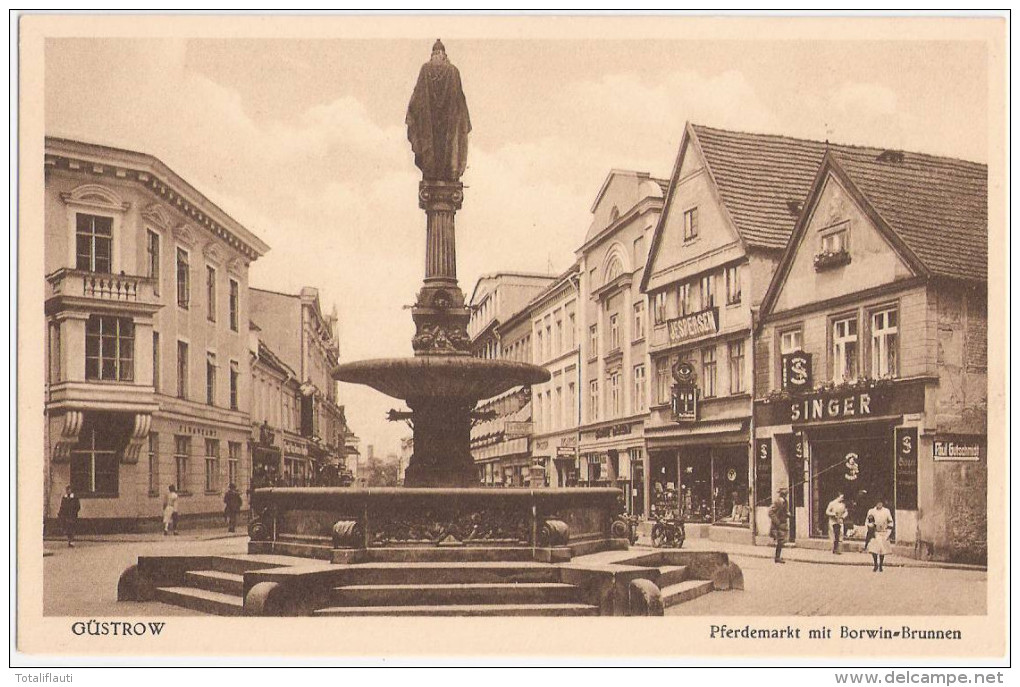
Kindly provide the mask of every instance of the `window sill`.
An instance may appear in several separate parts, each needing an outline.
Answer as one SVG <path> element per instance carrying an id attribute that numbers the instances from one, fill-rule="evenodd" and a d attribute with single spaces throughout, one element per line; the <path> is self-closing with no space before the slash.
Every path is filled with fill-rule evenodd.
<path id="1" fill-rule="evenodd" d="M 637 345 L 644 342 L 645 340 L 645 336 L 640 336 L 642 337 L 637 338 L 632 341 L 632 345 Z"/>
<path id="2" fill-rule="evenodd" d="M 193 495 L 192 492 L 188 491 L 177 491 L 178 497 L 189 497 Z"/>
<path id="3" fill-rule="evenodd" d="M 204 493 L 207 496 L 214 495 L 218 495 L 222 492 L 219 490 L 205 490 Z"/>
<path id="4" fill-rule="evenodd" d="M 119 498 L 119 493 L 97 493 L 83 493 L 79 495 L 79 499 L 114 499 Z"/>
<path id="5" fill-rule="evenodd" d="M 150 498 L 158 498 L 161 494 L 157 491 L 152 491 L 150 490 L 147 495 Z"/>
<path id="6" fill-rule="evenodd" d="M 739 301 L 731 302 L 733 303 L 727 302 L 726 306 L 728 309 L 733 308 L 740 307 L 738 306 L 742 305 L 742 301 L 737 300 Z"/>

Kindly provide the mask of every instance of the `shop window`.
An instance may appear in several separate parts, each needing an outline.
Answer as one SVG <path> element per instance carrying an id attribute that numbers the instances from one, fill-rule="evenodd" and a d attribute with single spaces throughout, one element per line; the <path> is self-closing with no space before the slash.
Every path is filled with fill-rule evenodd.
<path id="1" fill-rule="evenodd" d="M 834 320 L 832 326 L 832 378 L 834 382 L 842 382 L 856 379 L 858 375 L 858 345 L 857 320 L 856 316 Z"/>
<path id="2" fill-rule="evenodd" d="M 609 347 L 611 351 L 620 348 L 620 341 L 619 318 L 617 313 L 610 316 L 610 345 Z"/>
<path id="3" fill-rule="evenodd" d="M 590 383 L 590 395 L 589 420 L 593 422 L 599 420 L 598 405 L 598 381 L 593 379 Z"/>
<path id="4" fill-rule="evenodd" d="M 216 322 L 216 268 L 207 265 L 206 269 L 207 303 L 207 319 L 212 322 Z"/>
<path id="5" fill-rule="evenodd" d="M 666 301 L 667 295 L 665 291 L 660 291 L 655 294 L 653 298 L 653 314 L 655 325 L 663 324 L 666 320 Z"/>
<path id="6" fill-rule="evenodd" d="M 86 322 L 85 371 L 87 380 L 122 381 L 133 381 L 134 325 L 132 319 L 107 316 L 91 315 Z"/>
<path id="7" fill-rule="evenodd" d="M 114 443 L 115 432 L 106 427 L 98 428 L 96 423 L 90 422 L 82 431 L 78 445 L 72 450 L 70 458 L 70 480 L 72 489 L 80 496 L 103 497 L 114 497 L 118 496 L 119 480 L 119 458 Z"/>
<path id="8" fill-rule="evenodd" d="M 725 272 L 726 290 L 726 303 L 729 305 L 740 304 L 742 297 L 740 265 L 734 265 L 726 268 Z"/>
<path id="9" fill-rule="evenodd" d="M 229 279 L 229 311 L 230 327 L 232 331 L 238 331 L 239 309 L 239 284 L 235 279 Z"/>
<path id="10" fill-rule="evenodd" d="M 220 447 L 219 440 L 215 439 L 205 439 L 205 490 L 207 493 L 216 492 L 219 488 L 219 455 Z"/>
<path id="11" fill-rule="evenodd" d="M 875 377 L 895 377 L 898 372 L 898 311 L 894 307 L 871 313 L 871 374 Z"/>
<path id="12" fill-rule="evenodd" d="M 159 234 L 148 228 L 147 233 L 147 261 L 148 265 L 147 276 L 153 280 L 153 288 L 155 296 L 160 294 L 160 238 Z"/>
<path id="13" fill-rule="evenodd" d="M 647 406 L 646 369 L 644 364 L 634 365 L 633 371 L 634 387 L 633 391 L 634 395 L 633 405 L 638 412 L 646 410 Z"/>
<path id="14" fill-rule="evenodd" d="M 716 350 L 714 346 L 701 350 L 702 364 L 702 392 L 705 398 L 712 398 L 717 396 L 717 371 Z"/>
<path id="15" fill-rule="evenodd" d="M 190 258 L 188 252 L 181 248 L 178 248 L 176 253 L 177 303 L 179 307 L 186 309 L 189 307 L 190 299 L 190 266 L 189 262 Z"/>
<path id="16" fill-rule="evenodd" d="M 701 304 L 701 310 L 706 310 L 715 306 L 715 279 L 714 275 L 706 275 L 701 278 L 700 282 Z"/>
<path id="17" fill-rule="evenodd" d="M 746 389 L 745 376 L 745 342 L 742 340 L 729 343 L 729 350 L 730 364 L 729 368 L 730 380 L 730 394 L 737 394 L 744 393 Z"/>
<path id="18" fill-rule="evenodd" d="M 699 234 L 698 217 L 698 208 L 694 207 L 684 211 L 684 242 L 692 241 L 697 238 Z"/>
<path id="19" fill-rule="evenodd" d="M 191 449 L 191 437 L 179 435 L 175 437 L 175 485 L 179 493 L 185 494 L 189 493 L 188 471 Z"/>
<path id="20" fill-rule="evenodd" d="M 645 306 L 643 301 L 639 301 L 633 305 L 633 340 L 636 341 L 643 339 L 645 336 Z"/>
<path id="21" fill-rule="evenodd" d="M 102 273 L 112 273 L 112 262 L 113 218 L 79 213 L 76 216 L 76 269 L 86 271 Z"/>
<path id="22" fill-rule="evenodd" d="M 148 494 L 150 497 L 159 495 L 160 490 L 159 467 L 159 437 L 157 433 L 151 432 L 148 436 Z"/>
<path id="23" fill-rule="evenodd" d="M 206 377 L 206 403 L 211 406 L 215 404 L 216 392 L 216 386 L 217 366 L 215 353 L 207 352 Z"/>
<path id="24" fill-rule="evenodd" d="M 177 348 L 177 397 L 183 399 L 188 398 L 188 380 L 189 368 L 188 364 L 189 350 L 188 342 L 178 341 Z"/>

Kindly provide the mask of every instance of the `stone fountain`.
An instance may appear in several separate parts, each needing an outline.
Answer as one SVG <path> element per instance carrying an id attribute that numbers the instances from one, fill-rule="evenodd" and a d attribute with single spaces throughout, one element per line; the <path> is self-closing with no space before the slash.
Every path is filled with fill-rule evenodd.
<path id="1" fill-rule="evenodd" d="M 457 280 L 455 218 L 465 196 L 460 178 L 466 167 L 470 121 L 459 73 L 447 58 L 442 42 L 436 41 L 430 61 L 423 65 L 407 113 L 408 138 L 423 178 L 419 185 L 419 204 L 426 214 L 425 277 L 411 314 L 417 329 L 412 341 L 414 358 L 370 360 L 341 365 L 334 376 L 340 381 L 368 385 L 392 397 L 406 401 L 411 413 L 391 412 L 391 419 L 410 419 L 414 435 L 414 453 L 405 472 L 406 487 L 476 487 L 479 482 L 470 452 L 469 438 L 473 411 L 478 400 L 494 396 L 515 386 L 546 382 L 551 377 L 546 369 L 529 364 L 500 360 L 481 360 L 470 355 L 467 329 L 470 313 Z"/>
<path id="2" fill-rule="evenodd" d="M 470 431 L 477 402 L 518 386 L 548 381 L 549 371 L 531 364 L 474 358 L 466 326 L 471 316 L 456 278 L 455 213 L 461 206 L 470 122 L 458 70 L 448 60 L 442 42 L 436 41 L 430 61 L 423 65 L 407 113 L 408 136 L 422 177 L 417 197 L 426 215 L 425 277 L 411 314 L 417 328 L 412 341 L 414 357 L 360 361 L 339 366 L 334 377 L 343 382 L 363 384 L 407 403 L 410 411 L 390 411 L 390 419 L 411 421 L 415 445 L 402 488 L 262 488 L 253 492 L 247 555 L 142 557 L 120 577 L 119 600 L 159 600 L 218 614 L 280 615 L 547 615 L 662 614 L 661 585 L 683 584 L 677 595 L 710 589 L 715 570 L 727 564 L 725 554 L 628 552 L 628 524 L 618 519 L 621 491 L 611 488 L 481 488 L 470 451 Z"/>

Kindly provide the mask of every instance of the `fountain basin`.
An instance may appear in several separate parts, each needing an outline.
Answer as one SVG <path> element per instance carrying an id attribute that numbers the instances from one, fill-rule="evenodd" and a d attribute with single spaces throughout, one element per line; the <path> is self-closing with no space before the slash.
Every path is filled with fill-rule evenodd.
<path id="1" fill-rule="evenodd" d="M 256 519 L 250 529 L 249 553 L 279 553 L 350 562 L 412 549 L 418 552 L 410 554 L 420 560 L 431 552 L 448 557 L 466 549 L 487 549 L 494 560 L 511 553 L 525 552 L 529 558 L 570 560 L 571 555 L 627 546 L 625 541 L 613 539 L 612 528 L 622 493 L 616 488 L 546 488 L 542 489 L 442 488 L 321 488 L 274 488 L 256 489 L 252 501 Z"/>
<path id="2" fill-rule="evenodd" d="M 525 363 L 503 360 L 490 360 L 460 355 L 424 355 L 411 358 L 372 359 L 343 364 L 336 369 L 333 376 L 339 381 L 369 386 L 389 396 L 400 399 L 467 399 L 475 401 L 492 397 L 516 386 L 542 383 L 550 380 L 551 374 L 544 368 Z"/>

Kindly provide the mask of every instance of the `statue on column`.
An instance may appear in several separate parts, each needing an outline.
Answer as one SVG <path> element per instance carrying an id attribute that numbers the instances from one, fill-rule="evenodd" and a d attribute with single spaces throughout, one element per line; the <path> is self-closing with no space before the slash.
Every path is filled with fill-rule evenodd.
<path id="1" fill-rule="evenodd" d="M 406 119 L 409 140 L 415 157 L 415 165 L 420 169 L 425 180 L 457 182 L 465 171 L 468 145 L 468 134 L 471 130 L 469 115 L 458 69 L 448 59 L 442 42 L 438 39 L 433 47 L 430 61 L 422 65 L 408 108 Z"/>

